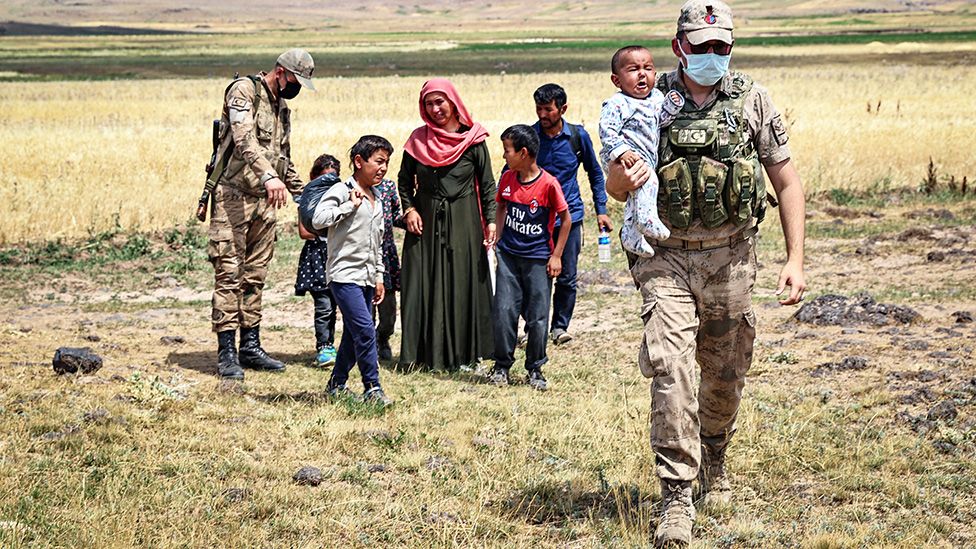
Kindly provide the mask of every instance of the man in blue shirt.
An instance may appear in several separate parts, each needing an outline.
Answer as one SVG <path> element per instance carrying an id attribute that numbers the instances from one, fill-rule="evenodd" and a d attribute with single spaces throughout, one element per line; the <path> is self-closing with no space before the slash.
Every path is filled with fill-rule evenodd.
<path id="1" fill-rule="evenodd" d="M 559 181 L 571 215 L 572 227 L 569 238 L 562 254 L 562 273 L 556 278 L 552 304 L 552 315 L 549 338 L 557 345 L 570 341 L 572 337 L 567 331 L 575 308 L 577 288 L 577 264 L 582 242 L 582 225 L 584 214 L 584 207 L 577 178 L 577 174 L 581 163 L 589 178 L 599 230 L 612 231 L 613 227 L 607 212 L 607 199 L 604 176 L 590 137 L 581 125 L 574 125 L 562 120 L 567 108 L 567 96 L 565 90 L 557 84 L 549 83 L 538 88 L 534 93 L 538 121 L 532 128 L 539 134 L 540 146 L 536 163 Z"/>

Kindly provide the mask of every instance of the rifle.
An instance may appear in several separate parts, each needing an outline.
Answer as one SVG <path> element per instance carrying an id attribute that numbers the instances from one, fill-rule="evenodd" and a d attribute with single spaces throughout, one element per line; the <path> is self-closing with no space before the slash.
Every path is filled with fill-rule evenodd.
<path id="1" fill-rule="evenodd" d="M 212 143 L 213 149 L 211 158 L 205 169 L 207 176 L 207 180 L 202 194 L 199 200 L 196 213 L 197 219 L 201 222 L 205 222 L 207 217 L 207 209 L 211 194 L 220 175 L 213 177 L 218 159 L 218 151 L 220 143 L 220 120 L 214 120 L 212 131 Z"/>

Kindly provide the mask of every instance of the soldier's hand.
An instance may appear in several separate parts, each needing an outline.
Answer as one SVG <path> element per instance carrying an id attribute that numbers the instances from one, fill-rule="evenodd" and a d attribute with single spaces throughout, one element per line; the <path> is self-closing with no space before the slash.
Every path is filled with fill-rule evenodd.
<path id="1" fill-rule="evenodd" d="M 783 268 L 780 274 L 777 288 L 776 295 L 780 295 L 785 290 L 786 286 L 790 286 L 790 292 L 788 298 L 778 301 L 782 305 L 794 305 L 803 300 L 803 294 L 806 288 L 805 279 L 802 265 L 796 265 L 789 261 Z"/>
<path id="2" fill-rule="evenodd" d="M 270 206 L 277 209 L 285 205 L 287 201 L 287 194 L 285 185 L 279 178 L 275 177 L 270 179 L 265 182 L 265 186 L 267 193 L 267 199 Z"/>
<path id="3" fill-rule="evenodd" d="M 598 230 L 600 231 L 613 232 L 613 225 L 611 220 L 609 216 L 605 214 L 598 214 L 597 217 Z"/>
<path id="4" fill-rule="evenodd" d="M 374 305 L 379 305 L 384 300 L 385 296 L 385 287 L 384 283 L 380 282 L 376 284 L 374 293 L 373 302 Z"/>
<path id="5" fill-rule="evenodd" d="M 422 234 L 423 226 L 422 218 L 416 210 L 410 210 L 404 217 L 405 226 L 408 231 L 418 236 Z"/>
<path id="6" fill-rule="evenodd" d="M 635 190 L 644 184 L 649 178 L 651 174 L 651 167 L 640 158 L 632 167 L 625 167 L 619 160 L 610 163 L 606 181 L 606 189 L 609 195 L 621 202 L 626 201 L 628 193 Z"/>

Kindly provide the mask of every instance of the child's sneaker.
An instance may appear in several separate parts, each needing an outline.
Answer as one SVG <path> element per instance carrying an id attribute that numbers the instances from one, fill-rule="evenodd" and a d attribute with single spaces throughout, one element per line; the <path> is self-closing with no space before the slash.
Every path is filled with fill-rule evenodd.
<path id="1" fill-rule="evenodd" d="M 527 382 L 533 389 L 544 392 L 548 389 L 547 381 L 542 374 L 541 369 L 534 369 L 529 371 L 527 378 Z"/>
<path id="2" fill-rule="evenodd" d="M 327 386 L 326 393 L 330 400 L 335 401 L 351 398 L 356 395 L 345 385 L 340 386 Z"/>
<path id="3" fill-rule="evenodd" d="M 508 369 L 496 366 L 489 372 L 487 379 L 488 383 L 497 386 L 507 386 L 510 382 Z"/>
<path id="4" fill-rule="evenodd" d="M 318 351 L 316 359 L 316 366 L 324 368 L 334 365 L 336 360 L 336 350 L 332 345 L 323 347 Z"/>
<path id="5" fill-rule="evenodd" d="M 364 393 L 362 399 L 364 403 L 378 405 L 383 407 L 392 406 L 395 402 L 385 394 L 381 387 L 377 386 L 369 389 Z"/>

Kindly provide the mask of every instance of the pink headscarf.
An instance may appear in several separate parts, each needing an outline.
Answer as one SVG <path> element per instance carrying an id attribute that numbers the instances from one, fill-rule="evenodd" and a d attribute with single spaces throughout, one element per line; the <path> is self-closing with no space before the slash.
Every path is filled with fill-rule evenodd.
<path id="1" fill-rule="evenodd" d="M 442 78 L 434 78 L 425 83 L 420 93 L 420 113 L 425 125 L 415 129 L 404 145 L 405 150 L 422 164 L 433 167 L 446 166 L 455 163 L 470 146 L 485 141 L 489 133 L 479 123 L 473 122 L 456 89 L 449 80 Z M 453 105 L 461 124 L 472 129 L 462 133 L 449 132 L 434 124 L 427 114 L 424 103 L 426 96 L 434 92 L 443 93 Z"/>

